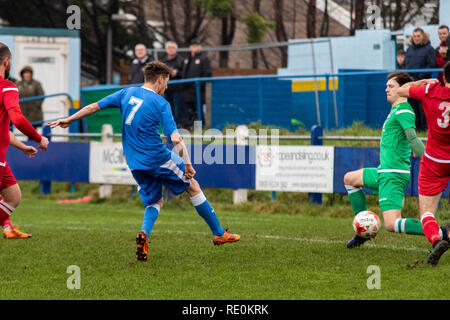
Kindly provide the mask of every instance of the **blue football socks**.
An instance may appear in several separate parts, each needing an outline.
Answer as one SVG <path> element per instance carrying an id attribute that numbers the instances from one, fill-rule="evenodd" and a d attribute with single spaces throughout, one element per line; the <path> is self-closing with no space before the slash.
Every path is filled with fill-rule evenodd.
<path id="1" fill-rule="evenodd" d="M 213 234 L 213 235 L 222 236 L 225 231 L 220 225 L 219 221 L 216 215 L 214 210 L 202 192 L 201 193 L 191 198 L 191 201 L 199 215 L 203 218 L 210 228 Z"/>
<path id="2" fill-rule="evenodd" d="M 155 222 L 159 214 L 160 210 L 160 205 L 158 204 L 154 204 L 147 207 L 146 207 L 143 220 L 141 231 L 145 231 L 147 236 L 148 237 L 153 228 Z"/>

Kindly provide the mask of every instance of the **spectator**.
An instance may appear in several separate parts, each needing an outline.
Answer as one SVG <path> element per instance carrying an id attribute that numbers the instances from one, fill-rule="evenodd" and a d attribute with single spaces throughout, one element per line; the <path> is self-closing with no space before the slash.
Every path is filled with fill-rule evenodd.
<path id="1" fill-rule="evenodd" d="M 398 49 L 397 52 L 397 69 L 403 69 L 404 67 L 404 65 L 405 53 L 403 49 Z"/>
<path id="2" fill-rule="evenodd" d="M 440 44 L 436 49 L 436 67 L 439 68 L 443 68 L 447 61 L 447 56 L 448 48 L 446 44 L 446 41 L 449 36 L 449 30 L 448 26 L 444 25 L 443 25 L 439 27 L 438 31 L 438 35 L 440 40 Z M 438 75 L 438 79 L 443 83 L 443 74 L 441 71 Z"/>
<path id="3" fill-rule="evenodd" d="M 178 47 L 176 43 L 172 41 L 168 41 L 165 45 L 166 56 L 163 60 L 164 63 L 171 68 L 170 80 L 178 80 L 182 79 L 183 59 L 177 52 L 178 51 Z M 181 125 L 184 121 L 181 113 L 183 108 L 182 101 L 182 84 L 170 84 L 169 82 L 168 88 L 165 93 L 165 97 L 171 106 L 175 121 L 177 125 Z"/>
<path id="4" fill-rule="evenodd" d="M 415 28 L 412 37 L 412 42 L 405 55 L 404 66 L 405 69 L 424 69 L 435 68 L 436 64 L 436 52 L 429 40 L 429 35 L 420 28 Z M 426 120 L 420 101 L 410 99 L 409 101 L 416 115 L 416 127 L 417 131 L 424 131 L 427 129 Z M 411 75 L 415 81 L 423 79 L 431 78 L 431 73 L 427 72 L 411 73 Z"/>
<path id="5" fill-rule="evenodd" d="M 184 64 L 183 68 L 182 77 L 184 79 L 188 78 L 209 77 L 212 75 L 210 63 L 209 59 L 201 52 L 202 46 L 198 39 L 194 39 L 190 45 L 190 54 L 188 58 L 184 60 Z M 184 116 L 185 121 L 184 126 L 186 128 L 192 128 L 194 121 L 198 118 L 197 109 L 196 88 L 195 83 L 188 83 L 183 86 Z M 201 96 L 201 117 L 203 126 L 205 122 L 206 102 L 206 86 L 205 82 L 200 82 Z"/>
<path id="6" fill-rule="evenodd" d="M 406 53 L 404 63 L 404 69 L 424 69 L 435 68 L 436 64 L 436 53 L 429 40 L 429 35 L 420 28 L 417 28 L 413 30 L 412 42 Z M 431 73 L 413 73 L 412 77 L 416 80 L 426 79 L 431 77 Z"/>
<path id="7" fill-rule="evenodd" d="M 144 67 L 152 60 L 147 53 L 147 47 L 143 44 L 137 44 L 135 47 L 135 58 L 132 62 L 128 78 L 128 84 L 137 84 L 144 83 Z"/>
<path id="8" fill-rule="evenodd" d="M 19 91 L 20 98 L 24 98 L 44 95 L 41 83 L 33 78 L 33 69 L 29 66 L 25 66 L 20 72 L 21 81 L 17 82 L 17 87 Z M 41 121 L 43 121 L 43 117 L 42 106 L 43 99 L 39 99 L 20 103 L 21 108 L 24 115 L 31 123 Z M 42 124 L 35 124 L 34 127 L 42 126 Z"/>

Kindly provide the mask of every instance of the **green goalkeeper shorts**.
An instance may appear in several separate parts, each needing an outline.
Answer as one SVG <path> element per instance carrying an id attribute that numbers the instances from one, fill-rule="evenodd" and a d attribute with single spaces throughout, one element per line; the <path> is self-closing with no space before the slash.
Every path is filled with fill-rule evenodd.
<path id="1" fill-rule="evenodd" d="M 389 210 L 402 209 L 404 196 L 407 185 L 408 186 L 410 179 L 410 174 L 404 173 L 397 173 L 393 172 L 385 173 L 378 173 L 378 168 L 364 168 L 363 175 L 363 182 L 364 186 L 378 193 L 379 197 L 379 204 L 382 212 Z"/>

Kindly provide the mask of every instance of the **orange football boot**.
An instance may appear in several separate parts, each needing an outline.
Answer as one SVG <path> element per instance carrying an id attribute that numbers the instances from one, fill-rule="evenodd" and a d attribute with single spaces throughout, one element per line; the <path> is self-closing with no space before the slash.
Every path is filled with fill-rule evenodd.
<path id="1" fill-rule="evenodd" d="M 19 230 L 19 225 L 12 230 L 4 230 L 3 237 L 6 239 L 20 239 L 31 238 L 32 236 L 31 234 L 25 233 Z"/>
<path id="2" fill-rule="evenodd" d="M 149 240 L 147 236 L 145 231 L 140 231 L 137 235 L 136 240 L 137 248 L 136 253 L 136 257 L 138 261 L 147 261 L 148 257 L 148 250 Z"/>
<path id="3" fill-rule="evenodd" d="M 236 234 L 229 233 L 227 228 L 226 230 L 225 228 L 225 233 L 221 236 L 214 236 L 213 241 L 214 245 L 221 245 L 227 243 L 236 242 L 240 240 L 240 235 Z"/>

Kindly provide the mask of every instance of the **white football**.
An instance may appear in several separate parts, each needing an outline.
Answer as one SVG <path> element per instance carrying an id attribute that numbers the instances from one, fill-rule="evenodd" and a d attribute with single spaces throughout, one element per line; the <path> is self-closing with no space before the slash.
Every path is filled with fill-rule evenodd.
<path id="1" fill-rule="evenodd" d="M 357 235 L 363 238 L 374 238 L 377 234 L 380 229 L 380 220 L 378 216 L 374 212 L 368 211 L 364 211 L 359 213 L 354 217 L 353 224 L 353 228 Z"/>

